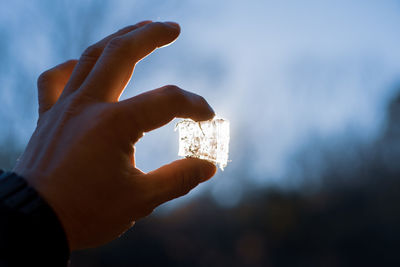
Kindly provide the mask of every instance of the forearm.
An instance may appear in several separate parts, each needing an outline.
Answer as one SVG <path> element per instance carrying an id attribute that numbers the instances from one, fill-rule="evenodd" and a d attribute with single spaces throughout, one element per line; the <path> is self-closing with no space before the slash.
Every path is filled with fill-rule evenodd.
<path id="1" fill-rule="evenodd" d="M 69 250 L 67 240 L 63 229 L 56 215 L 50 207 L 24 179 L 12 173 L 3 173 L 0 169 L 0 266 L 68 266 Z"/>

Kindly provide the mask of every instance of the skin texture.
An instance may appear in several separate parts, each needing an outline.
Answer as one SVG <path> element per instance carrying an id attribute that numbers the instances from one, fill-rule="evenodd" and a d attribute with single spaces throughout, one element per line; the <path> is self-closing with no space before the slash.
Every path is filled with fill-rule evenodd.
<path id="1" fill-rule="evenodd" d="M 157 22 L 145 21 L 120 30 L 86 49 L 79 60 L 71 60 L 61 64 L 41 74 L 38 80 L 39 100 L 39 119 L 35 130 L 24 153 L 13 170 L 26 179 L 52 207 L 58 216 L 65 230 L 71 250 L 98 246 L 115 239 L 131 227 L 135 221 L 149 214 L 160 204 L 183 195 L 202 182 L 212 177 L 216 170 L 214 164 L 198 159 L 186 159 L 178 160 L 148 173 L 144 173 L 135 167 L 135 143 L 147 132 L 163 126 L 176 117 L 191 118 L 197 121 L 211 119 L 215 113 L 202 97 L 181 89 L 175 86 L 166 86 L 144 93 L 123 101 L 119 101 L 120 96 L 132 76 L 135 64 L 156 49 L 174 41 L 180 33 L 179 25 L 172 22 Z"/>

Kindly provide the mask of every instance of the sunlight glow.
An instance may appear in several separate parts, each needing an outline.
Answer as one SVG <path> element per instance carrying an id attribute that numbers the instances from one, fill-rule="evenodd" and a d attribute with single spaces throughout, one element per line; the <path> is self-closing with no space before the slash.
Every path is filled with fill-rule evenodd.
<path id="1" fill-rule="evenodd" d="M 217 117 L 207 121 L 197 122 L 187 119 L 181 121 L 175 126 L 179 131 L 179 150 L 178 155 L 185 157 L 193 157 L 207 160 L 218 165 L 222 171 L 227 166 L 228 158 L 230 133 L 229 130 L 229 121 Z"/>

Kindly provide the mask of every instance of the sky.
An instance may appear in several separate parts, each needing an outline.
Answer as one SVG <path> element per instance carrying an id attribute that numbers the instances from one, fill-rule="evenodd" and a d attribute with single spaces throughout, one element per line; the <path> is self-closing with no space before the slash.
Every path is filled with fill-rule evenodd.
<path id="1" fill-rule="evenodd" d="M 351 140 L 357 144 L 373 142 L 383 129 L 386 105 L 397 92 L 400 81 L 400 31 L 400 1 L 389 0 L 381 1 L 342 0 L 330 1 L 313 0 L 301 1 L 155 1 L 132 1 L 124 0 L 102 1 L 86 0 L 52 1 L 48 0 L 10 1 L 0 0 L 0 81 L 2 85 L 0 92 L 0 142 L 13 142 L 23 148 L 35 127 L 37 116 L 37 104 L 36 79 L 41 72 L 67 59 L 78 58 L 84 48 L 121 27 L 146 19 L 180 22 L 182 29 L 181 36 L 174 44 L 158 50 L 138 64 L 131 82 L 122 95 L 123 99 L 168 84 L 174 84 L 205 97 L 219 115 L 229 120 L 231 124 L 230 162 L 224 172 L 219 171 L 215 179 L 195 190 L 193 196 L 208 193 L 215 197 L 216 202 L 224 206 L 232 206 L 239 202 L 247 187 L 272 186 L 289 187 L 298 185 L 302 172 L 291 159 L 302 148 L 313 149 L 314 140 L 322 140 L 333 146 L 332 140 Z M 174 130 L 175 121 L 161 129 L 148 134 L 137 145 L 137 166 L 147 172 L 178 158 L 178 136 Z M 317 159 L 314 168 L 316 177 L 322 163 Z"/>

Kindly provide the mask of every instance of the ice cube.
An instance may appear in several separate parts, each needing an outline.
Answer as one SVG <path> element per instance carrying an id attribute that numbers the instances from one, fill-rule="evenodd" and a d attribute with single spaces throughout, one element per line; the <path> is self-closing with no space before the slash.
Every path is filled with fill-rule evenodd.
<path id="1" fill-rule="evenodd" d="M 196 122 L 190 119 L 185 119 L 176 124 L 176 128 L 179 132 L 179 148 L 178 155 L 184 157 L 194 157 L 210 161 L 219 166 L 222 171 L 226 166 L 228 161 L 229 143 L 230 136 L 229 127 L 229 121 L 222 118 L 217 117 L 207 121 Z"/>

